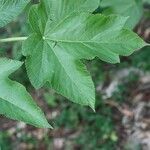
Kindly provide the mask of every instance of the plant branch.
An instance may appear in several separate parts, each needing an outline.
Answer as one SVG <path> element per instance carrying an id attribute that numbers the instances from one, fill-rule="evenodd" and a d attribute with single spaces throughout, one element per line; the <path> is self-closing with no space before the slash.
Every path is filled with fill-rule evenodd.
<path id="1" fill-rule="evenodd" d="M 29 37 L 14 37 L 10 38 L 0 39 L 0 43 L 13 42 L 19 41 L 23 41 L 27 39 Z"/>

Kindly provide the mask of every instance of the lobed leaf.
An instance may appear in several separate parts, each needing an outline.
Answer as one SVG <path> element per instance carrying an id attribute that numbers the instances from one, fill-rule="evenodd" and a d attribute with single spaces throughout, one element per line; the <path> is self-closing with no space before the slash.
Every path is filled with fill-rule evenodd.
<path id="1" fill-rule="evenodd" d="M 138 37 L 135 33 L 124 28 L 125 24 L 127 20 L 127 17 L 113 16 L 106 16 L 98 14 L 96 16 L 88 12 L 91 11 L 91 12 L 97 8 L 98 1 L 90 1 L 84 0 L 80 1 L 69 0 L 71 1 L 63 0 L 56 0 L 58 1 L 50 0 L 46 0 L 41 2 L 41 4 L 32 7 L 29 15 L 29 19 L 33 32 L 31 36 L 24 42 L 23 47 L 23 53 L 26 57 L 26 64 L 27 72 L 31 82 L 35 88 L 39 88 L 48 82 L 51 88 L 55 89 L 59 93 L 66 97 L 72 101 L 78 103 L 82 105 L 88 105 L 94 109 L 95 103 L 95 92 L 93 83 L 91 78 L 84 65 L 82 64 L 81 59 L 93 59 L 94 57 L 98 57 L 102 60 L 111 63 L 118 63 L 120 60 L 118 55 L 127 56 L 145 45 L 144 41 Z M 58 10 L 56 10 L 56 6 L 58 6 Z"/>

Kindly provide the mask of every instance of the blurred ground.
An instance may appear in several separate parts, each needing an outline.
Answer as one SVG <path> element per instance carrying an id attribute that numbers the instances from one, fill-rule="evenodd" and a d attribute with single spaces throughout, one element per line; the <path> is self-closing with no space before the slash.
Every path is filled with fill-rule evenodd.
<path id="1" fill-rule="evenodd" d="M 55 130 L 38 129 L 19 122 L 9 120 L 1 116 L 0 119 L 0 150 L 150 150 L 150 58 L 149 60 L 150 52 L 150 48 L 146 47 L 138 51 L 127 59 L 126 57 L 122 58 L 121 64 L 115 65 L 111 65 L 104 63 L 99 60 L 95 60 L 91 62 L 86 62 L 89 70 L 91 71 L 96 87 L 97 96 L 96 113 L 89 109 L 72 103 L 66 100 L 62 97 L 58 95 L 53 91 L 47 89 L 46 87 L 37 91 L 32 88 L 26 76 L 24 67 L 13 75 L 12 78 L 24 84 L 31 93 L 34 98 L 44 111 L 48 119 L 52 124 Z M 17 22 L 12 23 L 5 28 L 0 30 L 0 34 L 4 36 L 13 35 L 19 36 L 21 34 L 23 35 L 27 33 L 26 27 L 19 28 L 25 23 L 21 20 Z M 6 56 L 16 59 L 22 60 L 24 59 L 21 55 L 21 47 L 19 43 L 16 43 L 15 46 L 9 45 L 3 45 L 0 49 L 0 56 Z M 145 41 L 150 42 L 150 20 L 147 16 L 143 18 L 135 30 Z"/>

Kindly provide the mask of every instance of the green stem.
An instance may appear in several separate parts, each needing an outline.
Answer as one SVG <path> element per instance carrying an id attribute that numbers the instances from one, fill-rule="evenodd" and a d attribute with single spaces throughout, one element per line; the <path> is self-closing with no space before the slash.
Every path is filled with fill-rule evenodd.
<path id="1" fill-rule="evenodd" d="M 19 41 L 23 41 L 27 39 L 29 37 L 14 37 L 10 38 L 0 39 L 0 43 L 13 42 Z"/>

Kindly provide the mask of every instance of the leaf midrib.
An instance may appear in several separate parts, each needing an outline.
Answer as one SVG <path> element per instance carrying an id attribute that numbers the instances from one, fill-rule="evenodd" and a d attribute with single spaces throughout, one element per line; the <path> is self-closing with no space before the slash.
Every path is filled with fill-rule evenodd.
<path id="1" fill-rule="evenodd" d="M 91 43 L 95 44 L 93 43 L 98 44 L 109 44 L 110 42 L 109 41 L 107 42 L 108 41 L 103 42 L 99 41 L 79 41 L 75 40 L 77 41 L 65 40 L 59 40 L 47 38 L 45 39 L 53 42 L 57 42 L 58 44 L 58 42 L 63 43 L 78 43 L 82 44 L 87 43 Z M 113 44 L 125 44 L 125 42 L 120 42 L 114 43 L 116 42 L 111 42 L 112 45 Z"/>
<path id="2" fill-rule="evenodd" d="M 49 43 L 47 41 L 47 43 L 50 47 L 53 53 L 57 59 L 60 65 L 61 66 L 62 66 L 65 71 L 67 75 L 78 90 L 78 85 L 77 87 L 76 82 L 74 82 L 74 81 L 71 77 L 73 76 L 70 76 L 70 75 L 67 71 L 63 65 L 63 63 L 61 63 L 61 62 L 57 56 L 55 52 Z M 80 89 L 81 89 L 81 90 L 77 91 L 82 95 L 83 95 L 82 92 L 81 93 L 82 88 L 79 88 Z M 87 98 L 88 104 L 86 105 L 91 104 L 89 100 Z"/>

